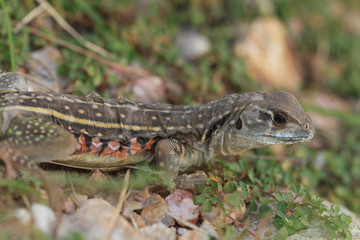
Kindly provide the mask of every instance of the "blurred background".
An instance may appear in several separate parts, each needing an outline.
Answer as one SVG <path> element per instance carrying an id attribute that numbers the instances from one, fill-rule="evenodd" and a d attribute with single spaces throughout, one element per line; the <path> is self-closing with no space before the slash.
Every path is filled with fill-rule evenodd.
<path id="1" fill-rule="evenodd" d="M 10 22 L 3 21 L 4 16 L 0 16 L 0 70 L 5 71 L 19 71 L 26 76 L 33 90 L 54 91 L 83 95 L 93 90 L 105 97 L 124 97 L 149 103 L 162 102 L 177 104 L 200 104 L 220 98 L 227 94 L 248 91 L 272 91 L 280 89 L 289 91 L 296 95 L 306 111 L 310 113 L 316 128 L 316 135 L 310 143 L 293 146 L 276 146 L 229 159 L 246 162 L 257 179 L 280 186 L 286 186 L 295 179 L 313 189 L 326 199 L 344 205 L 360 215 L 360 148 L 360 21 L 360 2 L 355 0 L 307 0 L 299 1 L 277 0 L 190 0 L 142 0 L 132 1 L 110 0 L 54 0 L 47 2 L 40 0 L 4 0 Z M 10 40 L 7 31 L 10 27 L 14 31 Z"/>

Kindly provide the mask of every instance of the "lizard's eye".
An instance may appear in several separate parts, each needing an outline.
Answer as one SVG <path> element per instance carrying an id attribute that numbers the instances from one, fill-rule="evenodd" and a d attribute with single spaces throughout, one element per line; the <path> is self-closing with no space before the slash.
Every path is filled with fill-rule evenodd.
<path id="1" fill-rule="evenodd" d="M 283 125 L 287 123 L 287 119 L 285 114 L 281 113 L 274 113 L 273 120 L 275 124 L 279 125 Z"/>
<path id="2" fill-rule="evenodd" d="M 236 127 L 239 131 L 242 127 L 242 121 L 240 117 L 236 123 Z"/>

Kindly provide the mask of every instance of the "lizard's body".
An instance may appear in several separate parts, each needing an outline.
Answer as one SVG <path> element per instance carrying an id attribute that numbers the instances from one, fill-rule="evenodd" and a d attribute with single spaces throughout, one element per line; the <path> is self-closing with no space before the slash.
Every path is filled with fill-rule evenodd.
<path id="1" fill-rule="evenodd" d="M 59 164 L 81 168 L 96 169 L 115 169 L 144 160 L 156 158 L 160 167 L 167 170 L 174 175 L 192 166 L 197 165 L 218 155 L 233 155 L 247 149 L 280 143 L 287 144 L 309 140 L 313 136 L 314 132 L 310 118 L 301 108 L 297 101 L 291 94 L 284 92 L 267 93 L 263 92 L 253 92 L 229 95 L 222 99 L 200 106 L 176 106 L 164 104 L 149 104 L 137 103 L 124 99 L 104 99 L 94 94 L 83 97 L 63 94 L 38 92 L 28 92 L 21 86 L 23 79 L 17 74 L 8 73 L 0 77 L 0 125 L 1 129 L 0 156 L 4 161 L 30 162 L 35 161 L 52 161 Z"/>

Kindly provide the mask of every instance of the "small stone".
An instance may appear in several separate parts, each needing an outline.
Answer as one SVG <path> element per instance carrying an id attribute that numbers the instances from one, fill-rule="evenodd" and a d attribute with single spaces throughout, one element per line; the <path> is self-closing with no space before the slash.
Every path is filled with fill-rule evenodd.
<path id="1" fill-rule="evenodd" d="M 132 200 L 128 200 L 124 201 L 122 214 L 123 216 L 128 218 L 131 215 L 129 214 L 135 210 L 137 210 L 142 209 L 144 205 L 141 202 Z"/>
<path id="2" fill-rule="evenodd" d="M 26 66 L 29 74 L 36 77 L 38 81 L 29 81 L 28 83 L 31 91 L 48 91 L 51 87 L 51 91 L 60 92 L 68 87 L 69 83 L 71 83 L 71 79 L 63 77 L 58 74 L 58 63 L 62 60 L 62 56 L 60 51 L 56 48 L 52 46 L 48 45 L 41 49 L 34 51 L 30 53 L 30 58 L 26 62 Z"/>
<path id="3" fill-rule="evenodd" d="M 155 224 L 141 228 L 139 231 L 142 237 L 142 238 L 139 239 L 156 240 L 175 240 L 176 238 L 176 232 L 175 228 L 170 228 L 161 223 L 155 223 Z"/>
<path id="4" fill-rule="evenodd" d="M 79 194 L 75 193 L 72 193 L 70 196 L 70 197 L 73 201 L 77 207 L 84 205 L 88 200 L 88 196 L 86 195 Z"/>
<path id="5" fill-rule="evenodd" d="M 188 232 L 190 231 L 188 229 L 179 227 L 177 230 L 177 234 L 181 236 L 182 235 L 183 235 Z"/>
<path id="6" fill-rule="evenodd" d="M 67 214 L 73 214 L 71 213 L 75 212 L 76 208 L 76 204 L 74 202 L 71 197 L 68 197 L 63 204 L 62 211 Z"/>
<path id="7" fill-rule="evenodd" d="M 174 225 L 174 219 L 165 213 L 168 211 L 167 205 L 164 199 L 160 196 L 157 194 L 153 194 L 145 203 L 141 215 L 144 219 L 147 225 L 152 225 L 152 224 L 160 222 L 168 226 Z"/>
<path id="8" fill-rule="evenodd" d="M 111 240 L 132 239 L 141 239 L 139 235 L 132 226 L 125 218 L 118 214 L 116 217 L 116 221 L 114 227 L 108 236 L 106 236 L 109 230 L 109 223 L 115 214 L 115 208 L 109 203 L 101 199 L 91 199 L 76 210 L 74 214 L 70 215 L 64 215 L 60 223 L 56 234 L 59 239 L 66 238 L 72 232 L 78 232 L 82 233 L 85 239 L 93 240 L 98 239 L 103 239 L 106 237 Z"/>
<path id="9" fill-rule="evenodd" d="M 236 207 L 230 206 L 225 203 L 223 204 L 225 209 L 223 209 L 218 206 L 213 206 L 211 211 L 209 212 L 205 212 L 200 208 L 201 215 L 203 218 L 211 223 L 214 223 L 229 224 L 233 223 L 233 219 L 237 220 L 241 220 L 245 214 L 246 208 L 245 206 L 241 207 Z M 226 214 L 225 219 L 223 219 L 224 214 L 224 210 Z"/>
<path id="10" fill-rule="evenodd" d="M 129 218 L 136 229 L 139 229 L 145 227 L 146 225 L 144 218 L 139 215 L 138 214 L 134 212 L 130 212 L 129 214 Z"/>
<path id="11" fill-rule="evenodd" d="M 164 81 L 160 78 L 156 76 L 148 76 L 146 77 L 139 78 L 131 82 L 130 88 L 134 95 L 134 98 L 138 101 L 145 103 L 157 103 L 166 98 L 166 90 Z"/>
<path id="12" fill-rule="evenodd" d="M 196 171 L 196 172 L 189 174 L 183 174 L 177 177 L 174 181 L 176 185 L 176 189 L 177 188 L 188 190 L 192 192 L 196 192 L 196 189 L 198 185 L 204 184 L 207 177 L 206 173 L 202 171 Z"/>
<path id="13" fill-rule="evenodd" d="M 211 44 L 208 38 L 205 36 L 201 34 L 194 31 L 191 31 L 187 30 L 178 34 L 176 38 L 176 45 L 178 49 L 178 51 L 181 57 L 186 60 L 194 60 L 200 58 L 205 55 L 209 52 L 211 48 Z"/>
<path id="14" fill-rule="evenodd" d="M 172 191 L 170 195 L 165 198 L 166 203 L 168 207 L 170 213 L 185 221 L 195 224 L 199 216 L 199 207 L 198 205 L 194 205 L 193 200 L 194 197 L 193 194 L 185 190 L 179 189 L 175 189 L 177 190 Z M 180 225 L 185 227 L 182 222 L 178 222 Z"/>
<path id="15" fill-rule="evenodd" d="M 25 225 L 29 225 L 31 222 L 31 214 L 28 210 L 24 208 L 19 208 L 21 209 L 16 209 L 13 213 L 13 214 L 21 223 Z"/>
<path id="16" fill-rule="evenodd" d="M 41 231 L 46 234 L 51 234 L 53 231 L 55 227 L 56 223 L 56 217 L 54 213 L 50 208 L 45 205 L 36 203 L 33 203 L 31 207 L 31 212 L 35 227 L 36 227 Z"/>
<path id="17" fill-rule="evenodd" d="M 214 226 L 209 222 L 205 220 L 200 227 L 203 231 L 196 229 L 189 231 L 186 232 L 186 233 L 179 237 L 179 240 L 189 240 L 194 239 L 205 240 L 209 240 L 211 235 L 212 236 L 216 238 L 219 238 L 219 235 Z"/>
<path id="18" fill-rule="evenodd" d="M 209 240 L 209 234 L 206 233 L 196 229 L 187 232 L 178 238 L 178 240 L 194 240 L 192 239 L 201 240 Z"/>
<path id="19" fill-rule="evenodd" d="M 151 196 L 149 192 L 147 187 L 140 191 L 136 190 L 132 190 L 128 198 L 128 200 L 133 200 L 141 202 L 142 204 L 146 204 L 145 203 Z"/>
<path id="20" fill-rule="evenodd" d="M 237 41 L 234 49 L 235 55 L 239 56 L 244 59 L 246 63 L 247 73 L 255 80 L 262 82 L 263 86 L 269 89 L 277 88 L 278 89 L 285 89 L 290 91 L 294 91 L 298 90 L 302 83 L 303 79 L 300 71 L 298 67 L 298 62 L 285 26 L 276 18 L 268 17 L 258 18 L 250 25 L 245 34 L 244 38 Z"/>

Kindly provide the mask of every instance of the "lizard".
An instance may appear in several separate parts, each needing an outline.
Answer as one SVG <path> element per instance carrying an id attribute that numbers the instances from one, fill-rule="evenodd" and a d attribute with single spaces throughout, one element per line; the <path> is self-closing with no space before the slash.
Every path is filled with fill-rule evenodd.
<path id="1" fill-rule="evenodd" d="M 122 98 L 103 98 L 96 94 L 81 96 L 48 92 L 28 91 L 26 80 L 21 74 L 9 72 L 0 75 L 0 157 L 9 168 L 11 164 L 28 165 L 38 162 L 48 162 L 77 168 L 107 170 L 116 170 L 138 162 L 155 160 L 159 168 L 164 170 L 174 177 L 219 155 L 236 155 L 245 150 L 277 144 L 291 144 L 308 141 L 313 137 L 315 131 L 310 117 L 303 110 L 296 98 L 286 91 L 236 93 L 200 106 L 183 106 L 157 103 L 151 104 L 136 102 Z"/>

